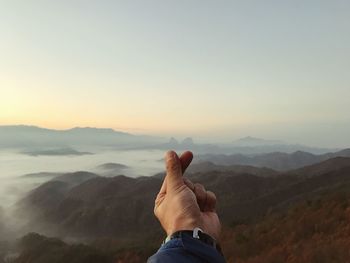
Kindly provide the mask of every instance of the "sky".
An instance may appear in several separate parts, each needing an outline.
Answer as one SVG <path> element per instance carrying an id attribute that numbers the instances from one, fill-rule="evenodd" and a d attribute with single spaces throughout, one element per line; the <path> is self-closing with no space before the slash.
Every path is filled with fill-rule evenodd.
<path id="1" fill-rule="evenodd" d="M 155 0 L 143 1 L 36 0 L 0 0 L 0 125 L 28 124 L 57 129 L 63 129 L 79 126 L 107 127 L 139 134 L 149 134 L 167 136 L 190 136 L 207 140 L 230 141 L 247 135 L 325 147 L 345 147 L 350 146 L 350 43 L 350 1 L 279 1 L 259 1 Z"/>

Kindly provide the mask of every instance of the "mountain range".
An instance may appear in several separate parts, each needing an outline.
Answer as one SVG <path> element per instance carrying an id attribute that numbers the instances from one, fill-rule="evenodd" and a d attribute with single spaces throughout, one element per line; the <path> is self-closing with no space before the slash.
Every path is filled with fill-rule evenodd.
<path id="1" fill-rule="evenodd" d="M 258 138 L 250 136 L 246 136 L 246 137 L 241 138 L 234 141 L 233 142 L 232 144 L 239 147 L 260 146 L 276 145 L 281 145 L 285 144 L 284 142 L 277 140 L 268 140 L 260 138 Z"/>
<path id="2" fill-rule="evenodd" d="M 210 162 L 216 165 L 223 165 L 227 166 L 238 165 L 245 165 L 259 167 L 264 167 L 281 171 L 285 171 L 300 168 L 309 165 L 315 164 L 326 160 L 331 158 L 340 157 L 350 157 L 350 149 L 345 149 L 340 151 L 336 152 L 322 154 L 318 155 L 306 152 L 298 151 L 293 153 L 275 152 L 263 154 L 253 155 L 234 154 L 228 155 L 207 154 L 198 156 L 197 159 L 197 163 L 204 162 Z"/>
<path id="3" fill-rule="evenodd" d="M 149 136 L 140 136 L 105 128 L 78 127 L 65 130 L 57 130 L 42 128 L 34 126 L 18 125 L 14 125 L 12 126 L 0 126 L 0 146 L 11 148 L 18 147 L 38 151 L 46 150 L 47 147 L 67 148 L 77 146 L 117 146 L 122 148 L 147 146 L 156 144 L 164 140 L 160 138 Z"/>
<path id="4" fill-rule="evenodd" d="M 350 158 L 327 155 L 329 158 L 318 163 L 282 172 L 267 168 L 238 165 L 224 166 L 208 162 L 194 164 L 188 171 L 186 176 L 193 181 L 203 183 L 208 190 L 214 191 L 218 198 L 218 212 L 224 228 L 224 238 L 222 242 L 228 262 L 295 262 L 283 256 L 296 257 L 296 262 L 302 262 L 301 257 L 309 257 L 309 262 L 317 262 L 317 247 L 299 247 L 304 254 L 299 255 L 294 251 L 291 255 L 286 249 L 297 245 L 308 246 L 317 241 L 325 247 L 323 254 L 326 259 L 337 253 L 342 256 L 332 262 L 344 262 L 348 254 L 340 254 L 340 249 L 348 242 L 332 232 L 319 232 L 340 221 L 340 226 L 333 226 L 337 234 L 346 231 L 345 219 L 340 219 L 334 215 L 344 218 L 350 207 Z M 24 229 L 48 235 L 91 244 L 80 251 L 67 244 L 54 242 L 44 237 L 34 235 L 25 237 L 40 241 L 41 246 L 48 246 L 48 251 L 62 248 L 62 253 L 72 250 L 79 258 L 87 253 L 109 256 L 113 253 L 121 258 L 119 262 L 143 262 L 159 245 L 164 235 L 153 213 L 154 199 L 161 185 L 164 174 L 147 177 L 130 178 L 124 176 L 102 177 L 94 173 L 81 171 L 75 173 L 61 174 L 40 185 L 17 203 L 17 216 L 29 219 Z M 18 263 L 26 262 L 26 256 L 52 257 L 49 252 L 39 251 L 32 245 L 27 243 L 21 255 L 24 260 Z M 271 230 L 276 229 L 282 230 L 282 226 L 290 231 L 281 236 Z M 322 214 L 323 225 L 317 228 L 318 221 L 315 217 L 317 213 Z M 338 247 L 332 247 L 332 243 L 326 240 L 332 236 L 338 243 Z M 278 252 L 279 260 L 273 261 L 273 250 Z M 324 214 L 331 207 L 339 210 L 330 211 L 327 219 Z M 296 240 L 293 235 L 293 228 L 298 229 Z M 117 164 L 105 164 L 114 168 Z M 117 251 L 115 247 L 125 248 Z M 306 217 L 311 217 L 306 221 L 302 220 Z M 144 240 L 148 241 L 145 247 Z"/>
<path id="5" fill-rule="evenodd" d="M 295 144 L 290 144 L 275 140 L 265 140 L 248 136 L 230 143 L 223 144 L 217 143 L 196 143 L 193 138 L 188 137 L 180 142 L 173 137 L 168 141 L 164 138 L 155 136 L 141 135 L 136 135 L 118 131 L 108 128 L 77 127 L 65 130 L 56 130 L 24 125 L 10 125 L 8 126 L 0 126 L 0 147 L 5 148 L 20 148 L 22 153 L 35 156 L 42 155 L 76 155 L 91 154 L 90 149 L 108 147 L 119 150 L 128 149 L 154 149 L 165 150 L 172 149 L 180 151 L 190 150 L 203 154 L 207 153 L 216 154 L 258 154 L 276 152 L 282 152 L 291 153 L 297 151 L 305 151 L 318 154 L 334 151 L 334 149 L 328 149 L 311 147 Z"/>
<path id="6" fill-rule="evenodd" d="M 159 227 L 153 215 L 153 202 L 162 181 L 161 176 L 132 178 L 121 176 L 106 178 L 87 172 L 80 172 L 70 174 L 60 175 L 35 189 L 19 203 L 20 211 L 40 211 L 33 218 L 31 223 L 32 227 L 39 225 L 47 229 L 55 230 L 55 234 L 69 233 L 73 236 L 97 237 L 102 235 L 115 236 L 125 238 L 137 234 L 141 231 L 146 234 L 156 233 Z M 206 172 L 198 172 L 194 171 L 188 175 L 191 180 L 202 183 L 217 194 L 219 201 L 218 210 L 225 225 L 232 225 L 238 222 L 251 222 L 262 216 L 268 211 L 276 209 L 282 209 L 289 204 L 316 195 L 320 192 L 328 190 L 339 184 L 348 184 L 350 180 L 350 158 L 338 157 L 305 168 L 281 173 L 263 168 L 239 167 L 224 168 Z M 143 229 L 146 224 L 148 229 Z"/>

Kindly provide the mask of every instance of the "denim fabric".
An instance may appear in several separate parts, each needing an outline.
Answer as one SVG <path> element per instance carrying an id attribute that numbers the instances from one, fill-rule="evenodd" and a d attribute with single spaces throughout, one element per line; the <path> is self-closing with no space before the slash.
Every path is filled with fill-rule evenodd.
<path id="1" fill-rule="evenodd" d="M 178 238 L 172 239 L 161 246 L 157 253 L 148 259 L 147 263 L 173 263 L 177 262 L 186 263 L 225 263 L 225 259 L 223 257 L 215 248 L 208 245 L 199 240 L 195 239 L 189 235 L 185 234 Z"/>

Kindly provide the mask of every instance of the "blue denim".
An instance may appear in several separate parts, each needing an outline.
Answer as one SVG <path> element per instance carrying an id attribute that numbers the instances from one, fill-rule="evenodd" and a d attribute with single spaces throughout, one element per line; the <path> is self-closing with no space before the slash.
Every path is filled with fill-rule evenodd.
<path id="1" fill-rule="evenodd" d="M 187 234 L 183 234 L 180 238 L 176 238 L 169 241 L 162 245 L 158 251 L 152 256 L 148 259 L 147 263 L 186 263 L 225 263 L 224 257 L 213 247 L 206 244 L 199 240 L 195 239 L 191 236 Z"/>

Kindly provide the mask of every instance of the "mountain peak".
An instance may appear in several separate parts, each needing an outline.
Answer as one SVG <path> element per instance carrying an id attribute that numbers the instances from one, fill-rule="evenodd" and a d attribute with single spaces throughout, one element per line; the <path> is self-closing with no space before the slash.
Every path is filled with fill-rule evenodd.
<path id="1" fill-rule="evenodd" d="M 190 137 L 185 138 L 182 142 L 182 145 L 187 146 L 193 146 L 194 144 L 194 142 L 192 138 Z"/>
<path id="2" fill-rule="evenodd" d="M 177 146 L 179 143 L 174 137 L 171 137 L 169 141 L 169 145 Z"/>
<path id="3" fill-rule="evenodd" d="M 88 133 L 93 132 L 98 133 L 111 134 L 115 133 L 129 135 L 129 134 L 124 132 L 113 130 L 115 129 L 109 128 L 105 128 L 87 127 L 75 127 L 64 131 L 69 132 L 84 132 Z"/>

